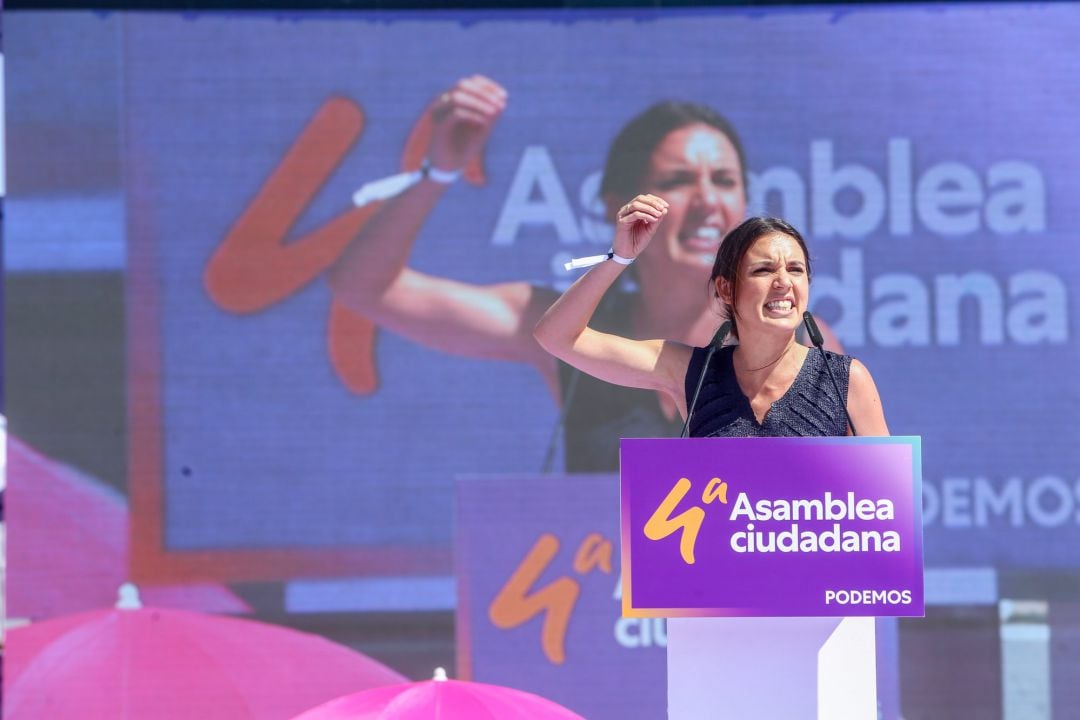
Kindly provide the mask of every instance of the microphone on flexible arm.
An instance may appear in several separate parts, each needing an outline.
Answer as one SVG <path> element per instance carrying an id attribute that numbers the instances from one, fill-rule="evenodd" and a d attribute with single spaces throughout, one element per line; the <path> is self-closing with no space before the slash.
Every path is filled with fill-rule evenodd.
<path id="1" fill-rule="evenodd" d="M 688 429 L 709 364 L 716 350 L 723 344 L 730 332 L 733 324 L 729 320 L 722 323 L 714 335 L 709 345 L 704 363 L 689 407 L 688 406 L 687 417 L 680 435 L 680 439 L 687 437 Z"/>
<path id="2" fill-rule="evenodd" d="M 809 311 L 804 311 L 803 316 L 804 324 L 808 332 L 811 342 L 820 352 L 828 374 L 842 406 L 853 436 L 857 434 L 856 428 L 847 411 L 845 399 L 839 388 L 838 384 L 832 371 L 823 347 L 824 340 L 823 336 L 812 315 Z"/>

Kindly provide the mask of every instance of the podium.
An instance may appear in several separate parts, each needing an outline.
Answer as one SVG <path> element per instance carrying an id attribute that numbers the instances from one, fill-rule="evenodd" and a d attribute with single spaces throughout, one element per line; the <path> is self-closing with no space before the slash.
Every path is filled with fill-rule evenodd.
<path id="1" fill-rule="evenodd" d="M 874 617 L 923 616 L 920 440 L 912 437 L 887 438 L 763 438 L 670 440 L 628 439 L 622 440 L 621 517 L 624 616 L 668 618 L 668 720 L 700 720 L 704 718 L 771 718 L 872 719 L 878 717 L 877 662 L 879 644 Z M 896 626 L 884 621 L 885 636 Z"/>

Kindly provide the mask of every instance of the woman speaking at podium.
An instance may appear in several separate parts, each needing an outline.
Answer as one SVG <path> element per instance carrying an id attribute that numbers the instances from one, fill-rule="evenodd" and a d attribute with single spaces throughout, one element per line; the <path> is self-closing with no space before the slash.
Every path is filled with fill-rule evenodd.
<path id="1" fill-rule="evenodd" d="M 811 268 L 805 241 L 795 228 L 779 219 L 751 217 L 725 235 L 712 269 L 708 295 L 702 287 L 702 303 L 719 302 L 738 344 L 715 349 L 723 340 L 723 326 L 708 348 L 696 348 L 671 340 L 635 340 L 594 330 L 588 326 L 604 292 L 649 244 L 668 210 L 668 202 L 654 194 L 640 194 L 618 209 L 613 245 L 609 256 L 582 276 L 548 309 L 535 328 L 535 337 L 545 349 L 574 367 L 611 383 L 654 390 L 667 396 L 689 420 L 691 435 L 700 437 L 888 435 L 888 430 L 876 386 L 866 368 L 857 360 L 823 350 L 814 328 L 809 330 L 817 348 L 809 349 L 795 341 L 807 305 Z M 667 716 L 673 720 L 709 717 L 722 701 L 725 717 L 875 717 L 876 688 L 876 661 L 873 619 L 673 617 L 667 621 Z M 843 672 L 844 691 L 825 698 L 817 688 L 826 676 L 820 668 L 822 647 L 838 632 L 845 650 L 830 654 L 831 669 L 842 656 L 841 669 L 862 668 L 863 672 Z"/>
<path id="2" fill-rule="evenodd" d="M 796 228 L 777 218 L 749 218 L 728 233 L 721 244 L 710 276 L 709 299 L 703 287 L 703 302 L 720 301 L 723 315 L 731 320 L 730 333 L 739 342 L 716 351 L 705 373 L 689 427 L 691 436 L 796 436 L 889 435 L 880 399 L 870 373 L 858 359 L 800 345 L 795 339 L 807 306 L 811 269 L 806 243 Z M 617 385 L 654 390 L 668 396 L 684 418 L 701 379 L 709 350 L 666 339 L 635 340 L 591 329 L 588 324 L 606 291 L 651 242 L 668 210 L 668 202 L 654 194 L 640 194 L 617 210 L 616 229 L 610 256 L 579 278 L 545 313 L 535 328 L 535 338 L 550 353 L 587 374 Z"/>

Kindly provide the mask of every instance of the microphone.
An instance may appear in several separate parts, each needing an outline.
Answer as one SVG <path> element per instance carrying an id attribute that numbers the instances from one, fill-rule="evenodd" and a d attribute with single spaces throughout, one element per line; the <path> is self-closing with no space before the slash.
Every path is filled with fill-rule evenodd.
<path id="1" fill-rule="evenodd" d="M 730 333 L 732 326 L 732 322 L 728 320 L 722 323 L 714 335 L 709 345 L 704 363 L 687 413 L 687 417 L 680 435 L 680 439 L 687 437 L 688 430 L 690 421 L 700 393 L 709 364 L 716 350 L 721 347 L 726 338 Z"/>
<path id="2" fill-rule="evenodd" d="M 828 374 L 842 406 L 853 436 L 857 434 L 856 428 L 847 411 L 845 399 L 839 388 L 838 384 L 832 371 L 823 347 L 824 339 L 819 327 L 812 315 L 808 310 L 803 313 L 803 320 L 811 342 L 820 352 Z"/>
<path id="3" fill-rule="evenodd" d="M 807 311 L 803 315 L 804 324 L 808 332 L 809 337 L 814 347 L 819 349 L 823 349 L 824 338 L 811 313 Z"/>

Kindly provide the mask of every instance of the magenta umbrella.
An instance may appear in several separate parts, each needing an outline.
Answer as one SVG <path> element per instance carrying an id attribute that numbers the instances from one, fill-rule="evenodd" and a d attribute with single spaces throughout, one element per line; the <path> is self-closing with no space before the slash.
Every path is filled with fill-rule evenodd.
<path id="1" fill-rule="evenodd" d="M 114 603 L 117 587 L 128 578 L 128 511 L 123 497 L 86 474 L 37 452 L 10 434 L 8 440 L 6 504 L 7 516 L 7 617 L 41 619 L 107 607 Z M 180 585 L 142 587 L 142 594 L 148 605 L 223 613 L 250 613 L 249 605 L 221 584 L 191 583 Z"/>
<path id="2" fill-rule="evenodd" d="M 448 680 L 443 669 L 438 667 L 432 680 L 373 689 L 332 700 L 297 716 L 293 720 L 582 720 L 581 716 L 551 701 L 536 695 L 501 686 L 472 682 Z"/>
<path id="3" fill-rule="evenodd" d="M 309 707 L 348 692 L 400 683 L 406 678 L 362 654 L 317 636 L 263 623 L 184 611 L 141 607 L 132 592 L 122 593 L 121 602 L 112 610 L 88 612 L 33 624 L 9 631 L 5 650 L 4 720 L 66 720 L 127 720 L 132 719 L 175 720 L 284 720 Z"/>

